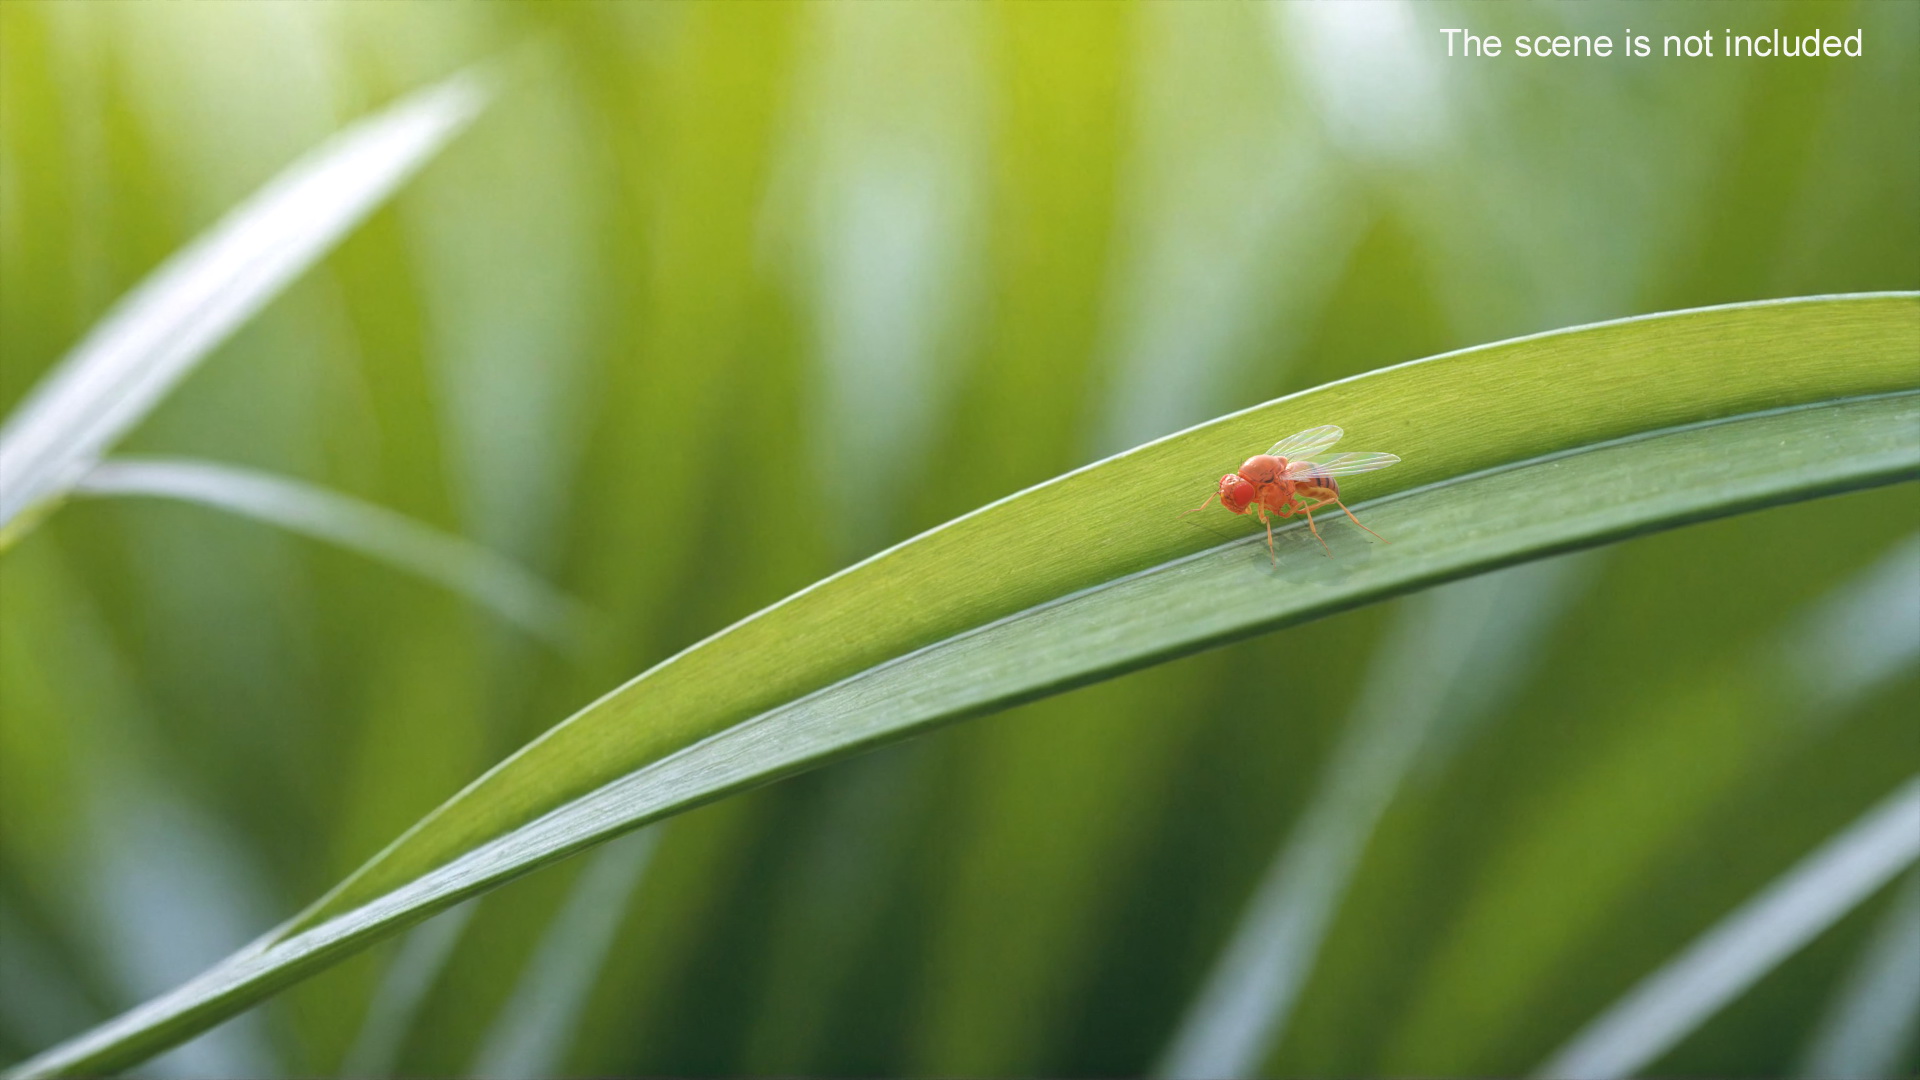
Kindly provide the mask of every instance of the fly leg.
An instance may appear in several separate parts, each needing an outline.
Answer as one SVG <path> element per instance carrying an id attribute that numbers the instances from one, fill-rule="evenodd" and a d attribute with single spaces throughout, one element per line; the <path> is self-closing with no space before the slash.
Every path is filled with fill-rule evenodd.
<path id="1" fill-rule="evenodd" d="M 1369 528 L 1359 521 L 1336 495 L 1332 500 L 1356 525 L 1382 541 L 1383 544 L 1391 542 Z"/>
<path id="2" fill-rule="evenodd" d="M 1315 503 L 1310 505 L 1301 500 L 1292 508 L 1306 516 L 1310 531 L 1322 545 L 1324 553 L 1331 559 L 1331 551 L 1323 537 L 1318 532 L 1311 513 L 1312 509 L 1325 503 Z"/>
<path id="3" fill-rule="evenodd" d="M 1257 501 L 1252 505 L 1266 529 L 1271 563 L 1277 568 L 1277 556 L 1275 552 L 1271 522 L 1267 515 L 1265 507 Z"/>
<path id="4" fill-rule="evenodd" d="M 1390 543 L 1387 539 L 1369 528 L 1359 521 L 1337 496 L 1329 493 L 1317 495 L 1318 501 L 1313 504 L 1312 508 L 1319 508 L 1329 504 L 1337 505 L 1352 520 L 1354 524 L 1383 542 Z"/>

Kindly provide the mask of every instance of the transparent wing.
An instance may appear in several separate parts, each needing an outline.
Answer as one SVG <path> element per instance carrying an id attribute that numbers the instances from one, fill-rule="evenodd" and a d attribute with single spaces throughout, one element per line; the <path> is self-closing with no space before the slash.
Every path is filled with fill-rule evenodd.
<path id="1" fill-rule="evenodd" d="M 1370 453 L 1358 452 L 1337 454 L 1319 461 L 1299 461 L 1289 460 L 1288 477 L 1294 480 L 1350 475 L 1374 471 L 1398 463 L 1401 459 L 1396 455 L 1385 453 Z"/>
<path id="2" fill-rule="evenodd" d="M 1336 444 L 1343 435 L 1342 429 L 1331 424 L 1305 430 L 1281 440 L 1267 451 L 1267 455 L 1282 457 L 1292 460 L 1298 458 L 1308 458 Z"/>

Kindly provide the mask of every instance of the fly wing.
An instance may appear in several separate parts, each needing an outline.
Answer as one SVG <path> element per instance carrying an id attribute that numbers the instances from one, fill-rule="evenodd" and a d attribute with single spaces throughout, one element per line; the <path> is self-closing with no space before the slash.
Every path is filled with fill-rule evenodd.
<path id="1" fill-rule="evenodd" d="M 1289 461 L 1288 478 L 1295 480 L 1351 475 L 1373 471 L 1398 463 L 1401 459 L 1394 454 L 1357 452 L 1333 455 L 1319 461 Z"/>
<path id="2" fill-rule="evenodd" d="M 1279 441 L 1266 453 L 1270 456 L 1282 457 L 1290 460 L 1312 457 L 1336 444 L 1343 435 L 1342 429 L 1331 424 L 1302 431 Z"/>

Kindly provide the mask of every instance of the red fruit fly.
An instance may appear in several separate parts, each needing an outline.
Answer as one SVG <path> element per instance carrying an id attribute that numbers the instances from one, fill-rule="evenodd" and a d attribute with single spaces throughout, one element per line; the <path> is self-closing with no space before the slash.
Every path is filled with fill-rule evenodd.
<path id="1" fill-rule="evenodd" d="M 1327 425 L 1300 432 L 1276 443 L 1265 453 L 1249 458 L 1238 471 L 1221 477 L 1216 492 L 1190 513 L 1205 509 L 1216 497 L 1224 508 L 1235 514 L 1255 513 L 1266 527 L 1270 558 L 1277 564 L 1269 514 L 1282 518 L 1303 513 L 1314 536 L 1331 555 L 1313 520 L 1311 511 L 1336 504 L 1356 525 L 1386 542 L 1358 520 L 1340 499 L 1336 477 L 1373 471 L 1400 462 L 1399 456 L 1383 453 L 1344 453 L 1313 460 L 1344 436 L 1341 427 Z"/>

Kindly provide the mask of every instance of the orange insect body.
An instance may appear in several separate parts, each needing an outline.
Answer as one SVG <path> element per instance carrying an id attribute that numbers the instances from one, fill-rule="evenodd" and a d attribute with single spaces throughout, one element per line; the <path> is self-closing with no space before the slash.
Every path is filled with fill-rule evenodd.
<path id="1" fill-rule="evenodd" d="M 1399 462 L 1397 455 L 1374 453 L 1344 453 L 1316 461 L 1314 457 L 1337 442 L 1344 435 L 1339 427 L 1328 425 L 1298 433 L 1275 444 L 1268 452 L 1248 458 L 1237 472 L 1222 476 L 1214 493 L 1191 513 L 1203 509 L 1217 497 L 1223 507 L 1235 514 L 1255 513 L 1266 527 L 1270 558 L 1275 559 L 1270 514 L 1284 519 L 1298 513 L 1306 516 L 1310 532 L 1327 548 L 1313 520 L 1311 511 L 1329 505 L 1337 505 L 1355 524 L 1376 536 L 1341 501 L 1335 476 L 1371 471 Z"/>

